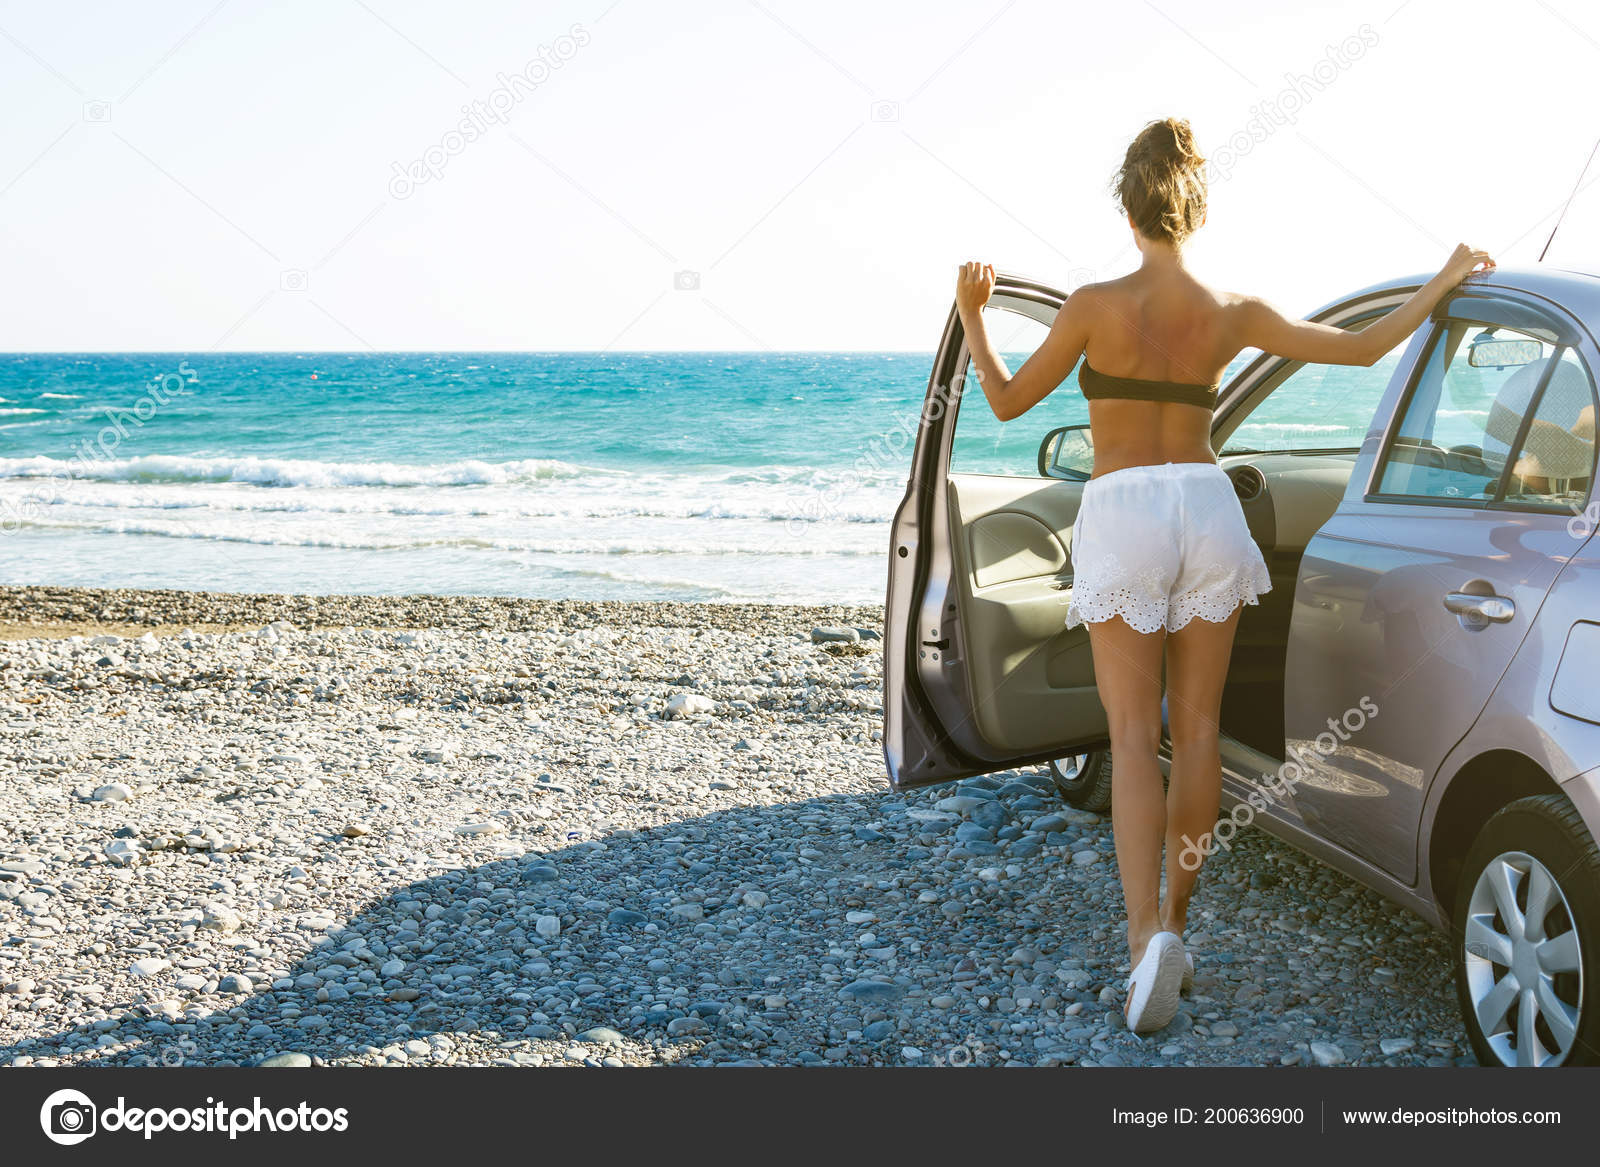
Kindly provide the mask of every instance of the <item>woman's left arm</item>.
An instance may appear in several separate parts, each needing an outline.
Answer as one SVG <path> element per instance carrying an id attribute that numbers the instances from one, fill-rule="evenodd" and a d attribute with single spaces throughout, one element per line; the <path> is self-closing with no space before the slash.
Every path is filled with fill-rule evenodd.
<path id="1" fill-rule="evenodd" d="M 1061 308 L 1047 338 L 1013 375 L 990 340 L 982 313 L 995 287 L 994 267 L 974 261 L 964 264 L 959 271 L 956 302 L 977 376 L 988 403 L 999 421 L 1009 421 L 1028 411 L 1063 382 L 1082 355 L 1088 339 L 1083 299 L 1075 292 Z"/>

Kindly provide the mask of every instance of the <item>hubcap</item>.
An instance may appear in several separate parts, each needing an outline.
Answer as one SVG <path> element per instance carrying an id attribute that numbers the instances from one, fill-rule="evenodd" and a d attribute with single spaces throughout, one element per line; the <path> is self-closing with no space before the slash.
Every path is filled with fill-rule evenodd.
<path id="1" fill-rule="evenodd" d="M 1582 958 L 1574 918 L 1558 882 L 1541 862 L 1524 852 L 1498 854 L 1480 873 L 1469 901 L 1464 939 L 1466 982 L 1477 1024 L 1491 1050 L 1502 1064 L 1510 1066 L 1555 1066 L 1565 1061 L 1575 1042 L 1583 999 Z"/>
<path id="2" fill-rule="evenodd" d="M 1060 778 L 1065 781 L 1074 782 L 1081 778 L 1088 754 L 1076 754 L 1057 759 L 1055 763 Z"/>

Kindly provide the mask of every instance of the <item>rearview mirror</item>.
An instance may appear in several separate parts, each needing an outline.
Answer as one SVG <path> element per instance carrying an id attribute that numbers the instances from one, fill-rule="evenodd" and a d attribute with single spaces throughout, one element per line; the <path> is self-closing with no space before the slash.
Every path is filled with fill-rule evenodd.
<path id="1" fill-rule="evenodd" d="M 1090 428 L 1087 424 L 1055 428 L 1042 439 L 1038 454 L 1038 471 L 1040 476 L 1080 481 L 1085 481 L 1091 476 L 1093 465 L 1093 446 Z"/>
<path id="2" fill-rule="evenodd" d="M 1485 337 L 1472 341 L 1468 347 L 1468 366 L 1475 368 L 1501 368 L 1525 365 L 1541 359 L 1544 347 L 1537 340 L 1525 339 Z"/>

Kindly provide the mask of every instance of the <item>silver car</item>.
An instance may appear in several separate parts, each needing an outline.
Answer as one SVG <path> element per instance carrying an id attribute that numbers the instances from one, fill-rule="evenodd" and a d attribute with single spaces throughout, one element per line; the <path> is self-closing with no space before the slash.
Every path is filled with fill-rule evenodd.
<path id="1" fill-rule="evenodd" d="M 1371 367 L 1311 366 L 1256 353 L 1222 386 L 1213 441 L 1272 573 L 1274 589 L 1242 614 L 1222 709 L 1223 818 L 1200 849 L 1225 847 L 1234 832 L 1263 828 L 1450 931 L 1460 1006 L 1478 1058 L 1488 1064 L 1547 1066 L 1600 1063 L 1600 587 L 1599 501 L 1593 499 L 1600 278 L 1544 269 L 1500 269 L 1465 282 L 1408 341 Z M 891 783 L 907 789 L 1035 762 L 1050 765 L 1068 802 L 1101 811 L 1110 803 L 1107 733 L 1085 630 L 1065 628 L 1073 523 L 1092 458 L 1085 403 L 1069 386 L 1023 418 L 1001 425 L 979 396 L 963 403 L 970 365 L 961 322 L 950 312 L 922 410 L 908 489 L 893 521 L 885 641 L 885 754 Z M 1026 279 L 1002 275 L 990 304 L 991 334 L 1017 365 L 1045 334 L 1066 293 Z M 1422 278 L 1381 283 L 1326 306 L 1312 319 L 1357 330 L 1405 300 Z"/>

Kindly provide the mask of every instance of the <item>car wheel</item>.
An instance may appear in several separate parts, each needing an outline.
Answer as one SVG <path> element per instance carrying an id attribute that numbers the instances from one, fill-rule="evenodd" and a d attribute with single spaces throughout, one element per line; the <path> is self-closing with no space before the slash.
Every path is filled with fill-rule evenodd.
<path id="1" fill-rule="evenodd" d="M 1576 809 L 1559 794 L 1514 800 L 1491 818 L 1468 851 L 1453 913 L 1457 991 L 1464 1022 L 1479 1061 L 1487 1066 L 1600 1065 L 1600 1005 L 1593 999 L 1600 969 L 1600 853 Z"/>
<path id="2" fill-rule="evenodd" d="M 1063 799 L 1074 808 L 1100 813 L 1110 807 L 1112 799 L 1112 779 L 1111 756 L 1109 750 L 1098 750 L 1051 760 L 1049 766 L 1051 775 Z"/>

